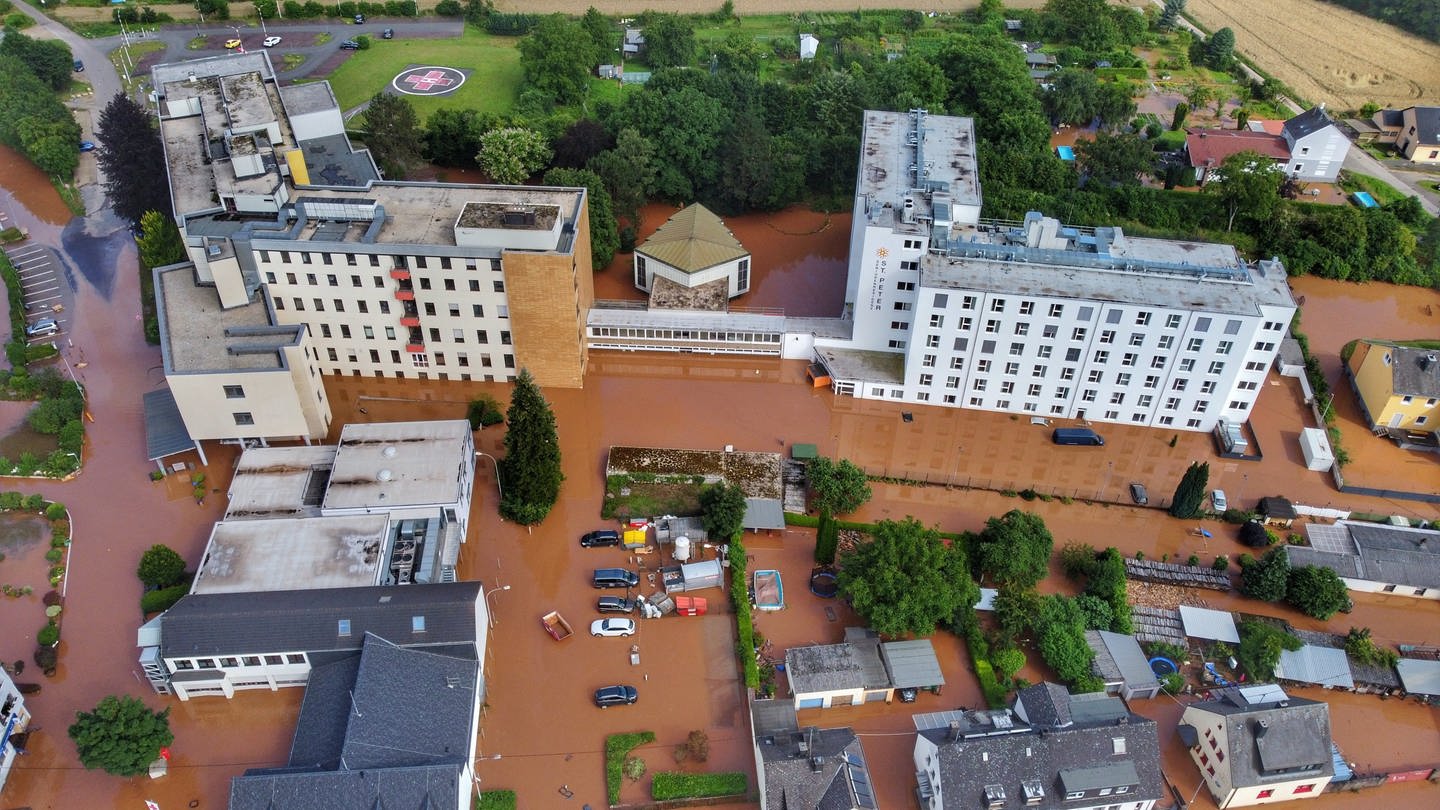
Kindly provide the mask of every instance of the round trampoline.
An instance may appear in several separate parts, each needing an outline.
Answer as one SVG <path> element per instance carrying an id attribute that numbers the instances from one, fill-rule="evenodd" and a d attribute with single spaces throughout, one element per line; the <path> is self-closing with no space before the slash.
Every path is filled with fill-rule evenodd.
<path id="1" fill-rule="evenodd" d="M 1156 676 L 1161 676 L 1178 672 L 1178 668 L 1176 664 L 1169 659 L 1162 656 L 1158 656 L 1153 658 L 1149 661 L 1152 671 Z"/>
<path id="2" fill-rule="evenodd" d="M 838 580 L 834 569 L 826 567 L 820 567 L 813 570 L 809 582 L 809 587 L 812 593 L 822 598 L 835 598 L 838 593 Z"/>

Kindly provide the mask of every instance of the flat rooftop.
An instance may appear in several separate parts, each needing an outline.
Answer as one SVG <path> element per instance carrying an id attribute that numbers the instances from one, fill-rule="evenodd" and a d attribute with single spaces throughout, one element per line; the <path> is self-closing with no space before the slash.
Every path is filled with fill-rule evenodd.
<path id="1" fill-rule="evenodd" d="M 455 502 L 461 498 L 461 477 L 468 461 L 470 428 L 467 420 L 447 420 L 395 423 L 349 424 L 342 430 L 322 510 L 368 508 L 392 509 L 407 506 Z"/>
<path id="2" fill-rule="evenodd" d="M 304 517 L 263 520 L 222 521 L 215 525 L 190 593 L 202 594 L 376 586 L 389 524 L 388 516 L 381 514 L 328 517 Z"/>
<path id="3" fill-rule="evenodd" d="M 915 193 L 923 190 L 948 195 L 952 204 L 980 206 L 981 198 L 973 120 L 967 117 L 931 115 L 921 112 L 867 111 L 864 118 L 861 155 L 857 183 L 857 194 L 870 197 L 872 206 L 890 205 L 892 209 L 880 217 L 885 225 L 918 233 L 924 232 L 929 226 L 919 222 L 909 225 L 900 223 L 896 213 L 906 197 L 913 199 L 918 220 L 932 217 L 933 201 L 929 194 Z"/>
<path id="4" fill-rule="evenodd" d="M 880 384 L 900 386 L 904 384 L 904 372 L 905 354 L 901 352 L 891 352 L 848 349 L 817 345 L 816 350 L 821 356 L 827 369 L 833 377 L 843 380 L 854 380 Z"/>
<path id="5" fill-rule="evenodd" d="M 227 521 L 250 518 L 268 518 L 319 514 L 319 503 L 329 479 L 329 472 L 334 463 L 337 450 L 336 446 L 312 445 L 303 446 L 250 448 L 245 450 L 238 461 L 228 494 L 229 504 L 225 517 Z"/>
<path id="6" fill-rule="evenodd" d="M 191 266 L 158 273 L 157 301 L 162 317 L 162 341 L 169 370 L 180 372 L 228 370 L 267 370 L 284 368 L 279 350 L 299 343 L 304 326 L 272 326 L 266 303 L 258 302 L 228 309 L 223 309 L 214 288 L 197 284 Z"/>

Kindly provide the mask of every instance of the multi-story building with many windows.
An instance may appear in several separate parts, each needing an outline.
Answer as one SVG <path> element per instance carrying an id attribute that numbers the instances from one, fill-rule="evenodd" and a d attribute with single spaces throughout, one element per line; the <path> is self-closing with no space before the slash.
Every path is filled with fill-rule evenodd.
<path id="1" fill-rule="evenodd" d="M 1221 420 L 1245 421 L 1296 308 L 1279 261 L 1246 262 L 1228 245 L 1130 237 L 1119 228 L 1073 228 L 1033 212 L 1020 222 L 983 221 L 971 119 L 869 110 L 866 114 L 855 206 L 845 314 L 854 324 L 850 340 L 815 339 L 815 350 L 839 394 L 1051 417 L 1209 431 Z"/>
<path id="2" fill-rule="evenodd" d="M 426 379 L 510 380 L 524 367 L 544 386 L 579 387 L 585 370 L 584 315 L 593 299 L 585 189 L 407 183 L 382 180 L 368 152 L 351 149 L 336 102 L 326 82 L 280 87 L 266 54 L 238 54 L 157 66 L 153 72 L 174 210 L 191 261 L 156 272 L 167 378 L 192 437 L 230 439 L 324 436 L 330 418 L 318 374 Z M 295 396 L 267 397 L 267 406 L 243 407 L 229 391 L 259 389 L 262 370 L 272 378 L 294 377 Z"/>

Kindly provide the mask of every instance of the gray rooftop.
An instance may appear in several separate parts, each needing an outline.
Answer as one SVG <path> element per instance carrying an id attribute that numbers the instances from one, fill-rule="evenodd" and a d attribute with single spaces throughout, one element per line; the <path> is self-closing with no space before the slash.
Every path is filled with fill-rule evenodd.
<path id="1" fill-rule="evenodd" d="M 225 516 L 226 520 L 312 515 L 318 515 L 320 499 L 328 482 L 338 447 L 331 445 L 298 445 L 294 446 L 246 448 L 237 463 L 228 493 L 229 505 Z"/>
<path id="2" fill-rule="evenodd" d="M 287 114 L 293 116 L 316 112 L 339 107 L 328 81 L 317 81 L 280 87 L 280 94 Z"/>
<path id="3" fill-rule="evenodd" d="M 1412 111 L 1416 121 L 1416 139 L 1418 143 L 1429 145 L 1440 144 L 1440 107 L 1434 106 L 1413 106 L 1406 111 Z"/>
<path id="4" fill-rule="evenodd" d="M 467 463 L 471 461 L 470 426 L 466 420 L 349 424 L 342 430 L 329 483 L 322 505 L 323 510 L 371 508 L 395 509 L 410 506 L 453 503 L 461 499 L 461 478 Z"/>
<path id="5" fill-rule="evenodd" d="M 1345 651 L 1341 649 L 1304 643 L 1299 650 L 1282 650 L 1275 671 L 1276 679 L 1319 685 L 1325 687 L 1351 689 L 1355 686 Z"/>
<path id="6" fill-rule="evenodd" d="M 185 597 L 163 615 L 161 653 L 165 658 L 203 656 L 259 654 L 291 651 L 316 652 L 358 651 L 367 632 L 406 646 L 460 647 L 474 644 L 479 630 L 476 617 L 481 585 L 480 581 L 407 586 L 346 588 L 246 593 L 192 594 Z M 339 620 L 349 620 L 349 635 L 341 635 Z"/>
<path id="7" fill-rule="evenodd" d="M 923 688 L 944 685 L 945 681 L 932 643 L 929 638 L 881 643 L 880 654 L 890 676 L 890 685 L 896 688 Z"/>
<path id="8" fill-rule="evenodd" d="M 275 326 L 266 303 L 259 301 L 228 309 L 223 308 L 214 287 L 197 284 L 192 266 L 186 265 L 155 272 L 163 352 L 167 371 L 180 372 L 280 370 L 286 367 L 281 349 L 298 346 L 305 332 L 304 325 Z"/>
<path id="9" fill-rule="evenodd" d="M 1120 681 L 1127 687 L 1133 689 L 1145 689 L 1157 686 L 1158 682 L 1138 642 L 1133 636 L 1103 631 L 1090 630 L 1086 634 L 1087 642 L 1096 655 L 1092 662 L 1092 670 L 1099 677 L 1108 682 Z"/>
<path id="10" fill-rule="evenodd" d="M 1400 680 L 1393 667 L 1383 664 L 1364 664 L 1347 655 L 1348 671 L 1354 683 L 1358 685 L 1377 686 L 1388 688 L 1397 688 L 1401 686 Z M 1344 653 L 1345 636 L 1330 633 L 1292 628 L 1290 632 L 1308 646 L 1338 649 Z"/>
<path id="11" fill-rule="evenodd" d="M 1301 773 L 1332 777 L 1331 728 L 1327 704 L 1315 701 L 1291 697 L 1273 685 L 1256 685 L 1212 690 L 1220 699 L 1191 704 L 1187 711 L 1198 710 L 1223 717 L 1227 728 L 1226 737 L 1229 747 L 1226 763 L 1231 770 L 1231 784 L 1238 788 L 1294 779 Z"/>
<path id="12" fill-rule="evenodd" d="M 1332 527 L 1315 527 L 1316 534 L 1327 535 L 1337 529 L 1347 532 L 1351 542 L 1350 548 L 1333 552 L 1320 549 L 1321 543 L 1315 542 L 1316 548 L 1287 547 L 1287 555 L 1292 565 L 1316 565 L 1334 570 L 1340 577 L 1426 589 L 1440 587 L 1440 532 L 1429 530 L 1353 521 L 1339 521 Z M 1324 549 L 1337 547 L 1333 541 L 1327 540 Z"/>
<path id="13" fill-rule="evenodd" d="M 789 648 L 786 652 L 786 672 L 793 693 L 802 694 L 868 688 L 885 688 L 889 686 L 889 677 L 880 655 L 878 638 L 869 638 L 847 643 Z"/>
<path id="14" fill-rule="evenodd" d="M 1420 659 L 1401 658 L 1398 663 L 1396 669 L 1406 692 L 1421 695 L 1440 696 L 1440 661 Z"/>
<path id="15" fill-rule="evenodd" d="M 749 530 L 779 530 L 785 528 L 783 505 L 780 500 L 771 498 L 758 498 L 746 497 L 746 509 L 742 522 L 742 528 Z"/>
<path id="16" fill-rule="evenodd" d="M 886 385 L 903 386 L 905 355 L 901 352 L 894 352 L 851 349 L 827 346 L 817 346 L 816 350 L 830 374 L 837 379 L 862 381 Z"/>
<path id="17" fill-rule="evenodd" d="M 147 459 L 154 461 L 174 454 L 195 448 L 195 444 L 185 425 L 172 391 L 168 387 L 144 393 L 142 399 L 144 411 Z"/>
<path id="18" fill-rule="evenodd" d="M 1291 118 L 1284 123 L 1283 131 L 1294 140 L 1298 140 L 1308 135 L 1321 130 L 1334 124 L 1322 107 L 1316 106 Z"/>
<path id="19" fill-rule="evenodd" d="M 223 521 L 216 523 L 190 592 L 195 594 L 354 587 L 377 585 L 389 522 L 385 514 L 329 517 L 305 517 L 258 520 Z"/>
<path id="20" fill-rule="evenodd" d="M 1238 644 L 1240 640 L 1233 614 L 1223 611 L 1180 604 L 1179 613 L 1186 637 L 1223 641 L 1232 644 Z"/>
<path id="21" fill-rule="evenodd" d="M 464 763 L 448 763 L 442 765 L 360 770 L 316 771 L 308 769 L 251 769 L 243 776 L 232 779 L 228 809 L 233 810 L 333 810 L 337 808 L 371 808 L 412 807 L 453 808 L 459 805 L 462 788 L 460 783 Z"/>
<path id="22" fill-rule="evenodd" d="M 1387 344 L 1381 344 L 1390 346 L 1389 350 L 1393 357 L 1392 372 L 1393 394 L 1397 396 L 1412 396 L 1430 398 L 1440 398 L 1440 358 L 1440 353 L 1432 349 L 1423 349 Z"/>
<path id="23" fill-rule="evenodd" d="M 930 219 L 936 208 L 944 208 L 943 195 L 948 195 L 950 205 L 980 206 L 981 197 L 973 119 L 966 117 L 931 115 L 920 113 L 866 110 L 864 118 L 861 155 L 858 168 L 857 195 L 866 197 L 871 220 L 881 225 L 916 234 L 927 234 L 928 226 L 922 221 Z M 907 197 L 915 206 L 916 220 L 912 223 L 903 223 L 899 213 Z"/>
<path id="24" fill-rule="evenodd" d="M 1099 791 L 1125 787 L 1125 802 L 1143 802 L 1164 797 L 1156 722 L 1128 712 L 1119 698 L 1100 695 L 1080 700 L 1088 706 L 1072 711 L 1067 707 L 1056 707 L 1056 714 L 1076 717 L 1071 725 L 1043 729 L 1020 725 L 984 733 L 962 729 L 959 739 L 953 739 L 949 717 L 916 716 L 917 732 L 937 745 L 944 808 L 984 808 L 986 786 L 1001 786 L 1012 806 L 1063 808 L 1078 803 L 1065 798 L 1069 790 L 1085 790 L 1098 799 Z M 1036 686 L 1025 691 L 1064 703 L 1069 694 Z M 1035 803 L 1026 803 L 1021 782 L 1039 787 L 1043 794 Z"/>
<path id="25" fill-rule="evenodd" d="M 869 773 L 860 741 L 851 728 L 807 729 L 770 735 L 757 740 L 764 771 L 765 801 L 762 810 L 847 810 L 876 807 Z"/>
<path id="26" fill-rule="evenodd" d="M 1063 685 L 1047 682 L 1043 682 L 1031 686 L 1018 692 L 1016 698 L 1016 713 L 1032 726 L 1048 728 L 1054 728 L 1068 726 L 1073 722 L 1070 712 L 1071 695 Z"/>

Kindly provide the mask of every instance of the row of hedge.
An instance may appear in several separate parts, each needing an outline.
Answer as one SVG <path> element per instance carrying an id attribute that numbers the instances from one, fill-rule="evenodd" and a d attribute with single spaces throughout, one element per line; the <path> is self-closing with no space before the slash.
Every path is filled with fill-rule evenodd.
<path id="1" fill-rule="evenodd" d="M 756 655 L 753 620 L 747 577 L 747 559 L 741 536 L 737 533 L 729 543 L 729 557 L 731 573 L 730 598 L 736 614 L 737 630 L 736 651 L 742 665 L 744 682 L 747 688 L 753 690 L 760 685 L 760 675 Z"/>
<path id="2" fill-rule="evenodd" d="M 652 783 L 652 797 L 656 800 L 690 799 L 733 796 L 745 794 L 748 789 L 748 777 L 742 772 L 699 773 L 659 772 L 654 775 Z"/>
<path id="3" fill-rule="evenodd" d="M 622 784 L 624 763 L 630 752 L 636 748 L 654 742 L 655 734 L 649 730 L 641 732 L 616 734 L 607 737 L 605 743 L 605 760 L 607 792 L 610 806 L 618 803 Z"/>
<path id="4" fill-rule="evenodd" d="M 1007 690 L 999 681 L 989 660 L 989 646 L 977 622 L 972 619 L 965 629 L 965 637 L 967 645 L 981 690 L 988 706 L 992 708 L 1004 708 L 1006 704 Z"/>
<path id="5" fill-rule="evenodd" d="M 0 252 L 0 276 L 5 284 L 9 309 L 11 336 L 5 347 L 6 358 L 14 368 L 22 368 L 34 361 L 56 355 L 58 351 L 53 344 L 47 343 L 31 347 L 26 338 L 26 329 L 25 308 L 22 283 L 17 272 L 4 254 Z"/>

